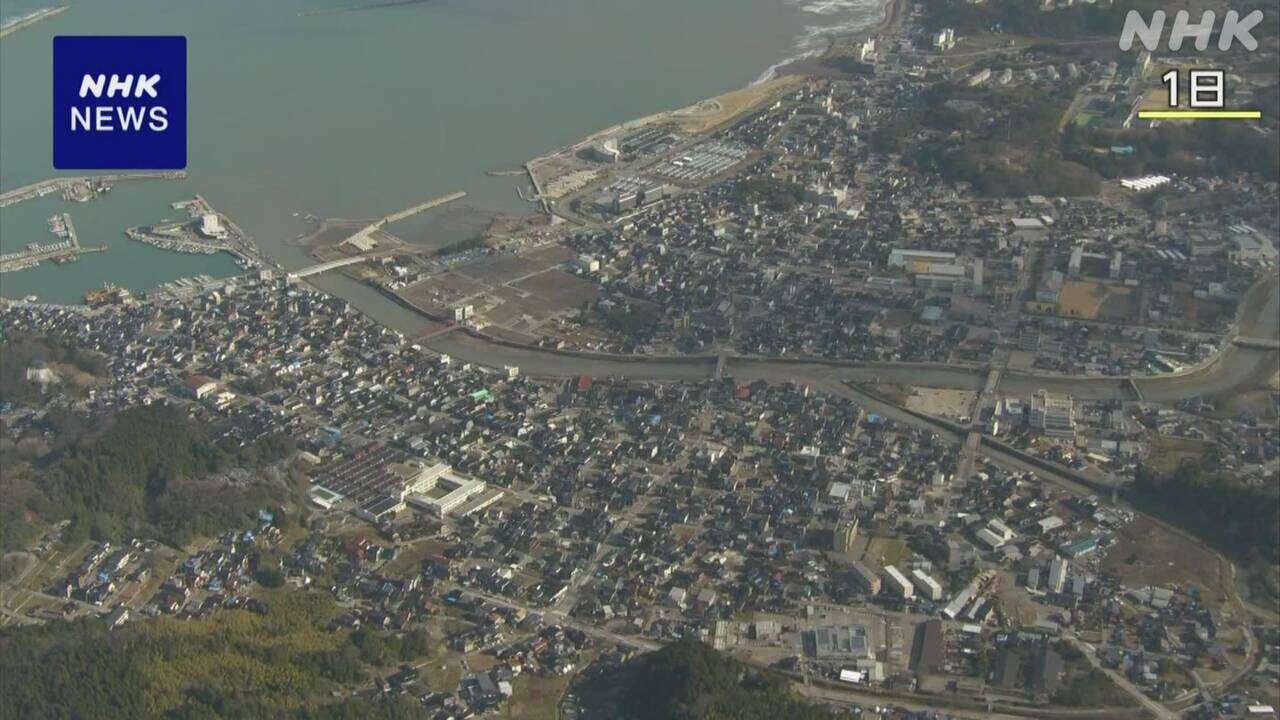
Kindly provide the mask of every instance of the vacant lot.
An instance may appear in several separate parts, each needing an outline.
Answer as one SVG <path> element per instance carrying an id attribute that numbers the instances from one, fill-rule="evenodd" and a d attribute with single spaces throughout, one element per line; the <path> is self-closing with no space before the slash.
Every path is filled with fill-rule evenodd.
<path id="1" fill-rule="evenodd" d="M 874 536 L 868 536 L 866 546 L 862 554 L 861 560 L 871 565 L 880 567 L 899 564 L 906 558 L 908 549 L 905 540 L 896 537 Z"/>
<path id="2" fill-rule="evenodd" d="M 1212 607 L 1221 607 L 1228 598 L 1226 593 L 1232 582 L 1227 564 L 1204 545 L 1167 530 L 1147 517 L 1139 516 L 1135 521 L 1118 532 L 1115 542 L 1102 560 L 1102 569 L 1116 574 L 1126 586 L 1175 586 L 1184 589 L 1190 586 L 1196 587 L 1204 603 Z"/>
<path id="3" fill-rule="evenodd" d="M 554 263 L 550 261 L 533 257 L 507 255 L 487 258 L 458 268 L 458 272 L 483 283 L 494 285 L 507 283 L 522 277 L 551 267 Z"/>
<path id="4" fill-rule="evenodd" d="M 584 301 L 595 300 L 599 295 L 599 291 L 595 285 L 589 281 L 558 270 L 552 270 L 528 278 L 514 285 L 519 289 L 529 293 L 550 304 L 553 309 L 573 309 L 581 306 Z"/>
<path id="5" fill-rule="evenodd" d="M 791 88 L 803 82 L 804 78 L 793 76 L 782 76 L 766 82 L 753 85 L 718 96 L 670 113 L 670 117 L 683 131 L 691 133 L 701 133 L 706 132 L 754 108 L 761 106 Z"/>
<path id="6" fill-rule="evenodd" d="M 1158 435 L 1153 437 L 1150 446 L 1151 450 L 1146 462 L 1152 468 L 1160 474 L 1168 474 L 1174 472 L 1186 461 L 1198 461 L 1204 458 L 1207 452 L 1213 447 L 1212 443 L 1195 439 Z"/>
<path id="7" fill-rule="evenodd" d="M 917 388 L 905 405 L 910 409 L 936 416 L 948 417 L 952 419 L 969 416 L 977 394 L 970 391 L 924 388 Z"/>
<path id="8" fill-rule="evenodd" d="M 400 294 L 411 303 L 429 312 L 445 315 L 450 308 L 464 300 L 484 291 L 486 286 L 457 273 L 450 272 L 439 275 L 401 290 Z"/>
<path id="9" fill-rule="evenodd" d="M 1129 288 L 1090 281 L 1068 281 L 1063 284 L 1058 306 L 1058 311 L 1062 316 L 1090 320 L 1098 319 L 1116 321 L 1123 321 L 1131 318 L 1136 311 L 1136 294 Z"/>

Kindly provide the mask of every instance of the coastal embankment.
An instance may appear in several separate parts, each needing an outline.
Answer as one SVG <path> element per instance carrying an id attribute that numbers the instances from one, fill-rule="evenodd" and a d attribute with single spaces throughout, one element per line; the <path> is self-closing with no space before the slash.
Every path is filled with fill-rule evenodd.
<path id="1" fill-rule="evenodd" d="M 144 172 L 116 173 L 78 177 L 66 177 L 50 178 L 6 191 L 0 192 L 0 209 L 23 201 L 61 191 L 66 191 L 76 185 L 89 183 L 104 184 L 141 180 L 179 180 L 187 178 L 186 171 L 161 171 L 157 172 Z"/>
<path id="2" fill-rule="evenodd" d="M 16 19 L 0 27 L 0 38 L 3 38 L 22 29 L 29 27 L 39 22 L 54 17 L 70 8 L 66 5 L 61 5 L 36 11 L 28 15 Z"/>

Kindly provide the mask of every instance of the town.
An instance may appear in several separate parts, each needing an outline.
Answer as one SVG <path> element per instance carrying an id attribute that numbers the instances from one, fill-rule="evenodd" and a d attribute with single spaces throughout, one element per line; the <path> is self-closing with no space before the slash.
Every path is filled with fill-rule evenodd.
<path id="1" fill-rule="evenodd" d="M 1052 44 L 1021 45 L 939 29 L 931 5 L 905 7 L 883 33 L 838 47 L 805 77 L 784 75 L 709 130 L 702 107 L 585 142 L 530 164 L 532 182 L 549 213 L 517 237 L 495 238 L 435 257 L 395 250 L 391 237 L 371 232 L 324 250 L 323 259 L 359 258 L 343 270 L 423 314 L 428 329 L 413 337 L 383 327 L 297 275 L 262 268 L 186 292 L 109 298 L 90 307 L 3 301 L 0 338 L 35 350 L 8 351 L 0 449 L 17 463 L 22 506 L 5 521 L 56 515 L 31 472 L 73 447 L 115 437 L 89 427 L 139 411 L 180 438 L 200 431 L 239 454 L 185 489 L 218 508 L 147 504 L 129 511 L 166 533 L 162 542 L 88 515 L 31 524 L 19 565 L 5 571 L 0 622 L 6 628 L 100 616 L 112 632 L 159 617 L 190 623 L 239 612 L 267 618 L 283 593 L 322 595 L 336 607 L 324 633 L 390 633 L 402 653 L 369 682 L 339 684 L 344 696 L 408 698 L 429 717 L 620 717 L 597 691 L 639 657 L 693 641 L 783 679 L 802 700 L 863 718 L 1274 718 L 1280 683 L 1280 585 L 1274 492 L 1280 467 L 1280 373 L 1277 178 L 1238 159 L 1166 174 L 1134 133 L 1165 131 L 1137 118 L 1164 68 L 1188 61 L 1144 52 L 1089 57 Z M 136 235 L 202 252 L 226 236 L 218 215 L 197 197 L 186 222 Z M 1038 157 L 1047 136 L 1063 136 L 1066 156 Z"/>

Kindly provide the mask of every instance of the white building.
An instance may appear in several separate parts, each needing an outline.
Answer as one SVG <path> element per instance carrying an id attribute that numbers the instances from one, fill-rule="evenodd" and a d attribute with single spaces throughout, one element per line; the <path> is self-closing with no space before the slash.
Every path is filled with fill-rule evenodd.
<path id="1" fill-rule="evenodd" d="M 944 596 L 943 590 L 941 586 L 936 580 L 920 569 L 913 570 L 912 579 L 914 584 L 928 600 L 936 602 L 942 600 Z"/>
<path id="2" fill-rule="evenodd" d="M 592 146 L 592 153 L 596 159 L 603 162 L 614 163 L 618 162 L 621 157 L 621 153 L 616 138 L 608 138 L 597 143 Z"/>
<path id="3" fill-rule="evenodd" d="M 440 517 L 452 513 L 469 500 L 485 492 L 487 485 L 483 481 L 462 477 L 454 473 L 448 463 L 439 463 L 429 468 L 423 468 L 419 474 L 406 484 L 407 502 L 411 505 L 428 511 Z M 500 494 L 490 500 L 496 500 Z"/>
<path id="4" fill-rule="evenodd" d="M 227 230 L 221 226 L 220 220 L 217 214 L 213 213 L 206 213 L 201 216 L 200 227 L 200 233 L 209 238 L 216 239 L 225 239 L 228 235 Z"/>
<path id="5" fill-rule="evenodd" d="M 1029 421 L 1032 428 L 1040 430 L 1050 437 L 1075 438 L 1073 407 L 1073 402 L 1071 396 L 1051 393 L 1041 390 L 1032 397 Z"/>
<path id="6" fill-rule="evenodd" d="M 913 599 L 914 595 L 915 589 L 911 581 L 894 566 L 889 565 L 884 568 L 886 580 L 896 593 L 905 600 Z"/>
<path id="7" fill-rule="evenodd" d="M 876 47 L 875 38 L 869 38 L 863 42 L 859 49 L 859 61 L 866 62 L 875 55 Z"/>
<path id="8" fill-rule="evenodd" d="M 1056 555 L 1049 565 L 1048 581 L 1048 587 L 1052 592 L 1061 593 L 1065 585 L 1066 578 L 1069 565 L 1068 561 Z"/>
<path id="9" fill-rule="evenodd" d="M 940 52 L 944 52 L 954 47 L 955 43 L 954 29 L 950 28 L 945 28 L 938 33 L 933 39 L 933 47 Z"/>
<path id="10" fill-rule="evenodd" d="M 890 267 L 909 267 L 919 262 L 928 265 L 954 263 L 956 257 L 955 253 L 898 248 L 894 248 L 890 254 L 888 262 Z"/>

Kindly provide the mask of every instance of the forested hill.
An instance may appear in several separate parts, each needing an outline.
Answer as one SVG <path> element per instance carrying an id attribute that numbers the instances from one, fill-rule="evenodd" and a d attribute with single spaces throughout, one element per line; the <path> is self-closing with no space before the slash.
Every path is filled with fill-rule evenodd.
<path id="1" fill-rule="evenodd" d="M 221 719 L 314 720 L 427 720 L 430 716 L 413 695 L 385 696 L 372 692 L 376 678 L 391 676 L 402 663 L 419 663 L 431 650 L 426 631 L 419 629 L 400 635 L 369 629 L 332 631 L 325 629 L 337 608 L 323 595 L 289 590 L 265 597 L 267 611 L 230 610 L 186 621 L 170 617 L 138 619 L 112 631 L 101 618 L 0 629 L 0 720 L 217 720 Z"/>
<path id="2" fill-rule="evenodd" d="M 803 720 L 831 720 L 848 716 L 834 714 L 821 707 L 804 702 L 791 689 L 789 681 L 773 673 L 761 672 L 700 642 L 684 640 L 631 660 L 612 673 L 589 680 L 586 700 L 607 716 L 612 712 L 631 720 Z"/>
<path id="3" fill-rule="evenodd" d="M 156 538 L 175 545 L 240 524 L 256 509 L 283 504 L 289 493 L 284 483 L 234 484 L 212 477 L 234 468 L 255 469 L 290 456 L 293 444 L 286 436 L 268 435 L 246 444 L 228 437 L 220 438 L 217 430 L 193 421 L 181 409 L 154 405 L 130 408 L 104 420 L 105 430 L 90 430 L 82 418 L 61 421 L 78 426 L 51 428 L 56 436 L 81 435 L 81 439 L 27 465 L 16 467 L 0 486 L 10 500 L 4 511 L 3 550 L 18 547 L 30 540 L 37 524 L 69 520 L 68 537 L 117 541 L 132 537 Z"/>

